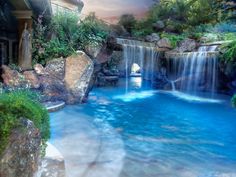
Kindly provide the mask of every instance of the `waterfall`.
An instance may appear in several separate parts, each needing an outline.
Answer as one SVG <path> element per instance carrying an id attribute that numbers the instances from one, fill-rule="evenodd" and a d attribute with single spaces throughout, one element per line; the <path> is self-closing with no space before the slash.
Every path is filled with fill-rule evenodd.
<path id="1" fill-rule="evenodd" d="M 172 91 L 176 91 L 175 84 L 175 82 L 174 81 L 170 81 L 171 85 Z"/>
<path id="2" fill-rule="evenodd" d="M 170 73 L 174 73 L 175 86 L 176 85 L 178 85 L 178 89 L 181 91 L 189 93 L 196 95 L 200 91 L 207 91 L 211 92 L 212 96 L 213 96 L 217 89 L 217 71 L 218 61 L 216 55 L 209 55 L 217 50 L 217 46 L 200 46 L 197 52 L 183 53 L 183 55 L 179 57 L 173 59 L 171 63 L 171 69 Z"/>
<path id="3" fill-rule="evenodd" d="M 122 45 L 123 49 L 123 55 L 125 66 L 126 87 L 126 91 L 128 91 L 129 86 L 128 85 L 128 78 L 130 77 L 131 69 L 132 65 L 135 63 L 139 65 L 141 69 L 141 75 L 142 79 L 150 80 L 152 84 L 153 83 L 155 79 L 155 70 L 158 63 L 159 53 L 156 49 L 155 44 L 141 41 L 124 39 L 118 38 L 117 41 L 118 44 Z"/>

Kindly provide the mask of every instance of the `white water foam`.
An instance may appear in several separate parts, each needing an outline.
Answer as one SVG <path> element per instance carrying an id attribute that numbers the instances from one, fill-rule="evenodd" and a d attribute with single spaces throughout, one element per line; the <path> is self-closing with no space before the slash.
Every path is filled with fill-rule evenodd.
<path id="1" fill-rule="evenodd" d="M 207 98 L 202 97 L 188 94 L 182 92 L 176 91 L 168 91 L 168 93 L 180 99 L 191 102 L 207 103 L 220 103 L 224 102 L 222 100 Z"/>
<path id="2" fill-rule="evenodd" d="M 148 91 L 134 92 L 129 92 L 125 94 L 114 96 L 113 99 L 117 99 L 121 100 L 125 102 L 131 102 L 135 100 L 149 98 L 147 97 L 152 97 L 154 94 L 158 92 L 159 91 L 155 91 L 151 90 L 152 91 Z"/>

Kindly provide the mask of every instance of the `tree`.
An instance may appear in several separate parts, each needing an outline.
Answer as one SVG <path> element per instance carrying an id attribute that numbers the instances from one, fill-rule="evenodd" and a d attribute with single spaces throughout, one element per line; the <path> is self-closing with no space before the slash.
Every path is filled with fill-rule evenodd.
<path id="1" fill-rule="evenodd" d="M 132 29 L 134 28 L 136 23 L 136 19 L 135 19 L 134 15 L 130 14 L 123 14 L 120 18 L 118 24 L 123 26 L 127 31 L 127 32 L 132 33 Z"/>

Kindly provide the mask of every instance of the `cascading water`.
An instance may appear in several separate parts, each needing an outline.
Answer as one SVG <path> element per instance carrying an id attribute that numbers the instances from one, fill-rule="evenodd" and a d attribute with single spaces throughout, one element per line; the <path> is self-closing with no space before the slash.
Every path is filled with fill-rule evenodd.
<path id="1" fill-rule="evenodd" d="M 131 40 L 118 38 L 117 43 L 123 46 L 123 54 L 125 65 L 126 88 L 126 92 L 127 92 L 129 88 L 128 83 L 128 79 L 130 76 L 131 71 L 131 67 L 133 63 L 137 63 L 140 66 L 141 70 L 141 76 L 143 79 L 150 80 L 152 84 L 154 82 L 155 72 L 156 65 L 158 64 L 159 53 L 156 49 L 155 45 L 152 43 L 148 43 L 140 41 L 135 40 Z"/>
<path id="2" fill-rule="evenodd" d="M 211 92 L 212 96 L 213 96 L 216 91 L 217 87 L 217 63 L 218 61 L 216 55 L 214 54 L 217 48 L 217 46 L 203 46 L 199 48 L 197 52 L 184 53 L 181 57 L 174 58 L 171 64 L 172 65 L 172 71 L 170 72 L 174 73 L 174 80 L 175 88 L 178 83 L 178 90 L 196 95 L 197 95 L 199 91 L 207 91 Z"/>

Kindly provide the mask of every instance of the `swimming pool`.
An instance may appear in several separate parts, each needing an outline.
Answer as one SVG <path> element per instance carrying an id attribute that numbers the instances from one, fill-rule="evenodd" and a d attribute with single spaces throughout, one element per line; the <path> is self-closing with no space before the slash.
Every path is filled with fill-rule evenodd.
<path id="1" fill-rule="evenodd" d="M 142 87 L 139 78 L 134 78 L 129 84 L 129 90 L 127 93 L 122 83 L 117 87 L 99 88 L 95 88 L 91 93 L 87 104 L 81 105 L 68 106 L 61 111 L 51 114 L 51 124 L 52 132 L 51 143 L 54 144 L 65 157 L 67 174 L 70 177 L 224 177 L 236 177 L 236 110 L 230 107 L 229 97 L 221 96 L 216 99 L 212 99 L 193 96 L 178 92 L 164 91 L 153 90 L 147 86 Z"/>

